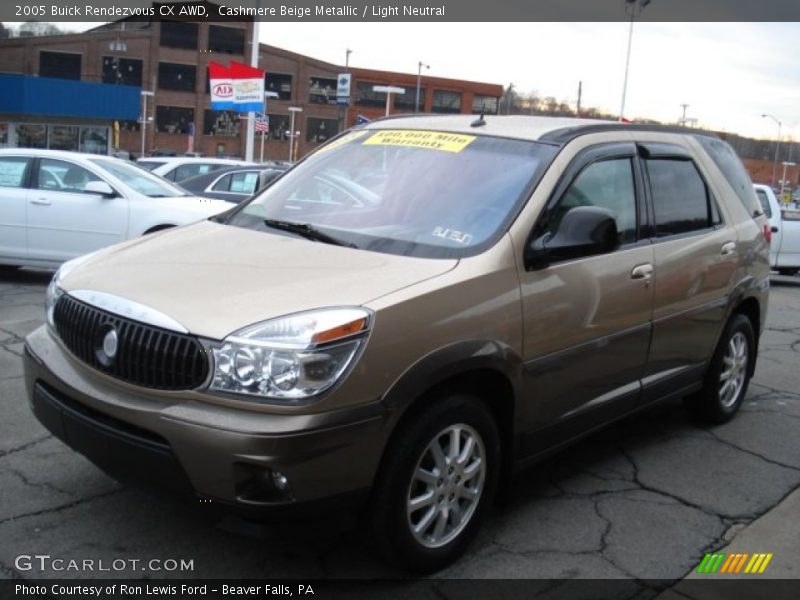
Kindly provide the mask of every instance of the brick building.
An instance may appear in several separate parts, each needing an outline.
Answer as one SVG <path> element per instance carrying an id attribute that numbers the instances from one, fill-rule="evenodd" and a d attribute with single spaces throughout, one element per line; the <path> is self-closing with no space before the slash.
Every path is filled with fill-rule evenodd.
<path id="1" fill-rule="evenodd" d="M 194 123 L 195 137 L 194 150 L 209 155 L 244 155 L 246 122 L 235 113 L 210 109 L 207 67 L 210 60 L 226 64 L 232 60 L 249 63 L 249 49 L 252 37 L 252 22 L 197 23 L 165 21 L 138 22 L 122 20 L 78 34 L 37 37 L 0 39 L 0 73 L 77 80 L 113 86 L 131 86 L 154 94 L 141 98 L 147 102 L 147 124 L 142 138 L 141 117 L 94 120 L 108 128 L 108 150 L 112 150 L 115 119 L 119 128 L 119 148 L 139 155 L 144 140 L 145 154 L 157 149 L 171 149 L 180 154 L 187 151 L 189 131 Z M 391 112 L 413 112 L 417 75 L 350 68 L 353 78 L 350 108 L 336 105 L 336 79 L 345 67 L 263 44 L 259 45 L 259 68 L 266 70 L 265 89 L 278 95 L 267 102 L 271 129 L 265 140 L 265 159 L 287 159 L 289 150 L 290 106 L 301 108 L 295 123 L 300 157 L 351 124 L 359 114 L 373 118 L 384 114 L 385 96 L 372 91 L 373 84 L 390 84 L 405 87 L 407 93 L 393 98 Z M 496 112 L 502 89 L 500 85 L 430 77 L 422 77 L 422 110 L 447 113 Z M 52 100 L 54 105 L 47 115 L 28 111 L 0 113 L 0 145 L 30 145 L 28 137 L 13 134 L 35 125 L 41 133 L 36 144 L 41 147 L 50 147 L 54 127 L 68 127 L 76 120 L 73 114 L 59 114 L 57 98 Z M 254 156 L 260 156 L 260 140 L 257 136 Z"/>

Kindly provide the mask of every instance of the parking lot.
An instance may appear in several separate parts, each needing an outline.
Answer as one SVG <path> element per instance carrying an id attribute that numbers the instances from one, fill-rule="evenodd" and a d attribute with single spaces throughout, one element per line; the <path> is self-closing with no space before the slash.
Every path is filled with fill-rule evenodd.
<path id="1" fill-rule="evenodd" d="M 740 415 L 729 424 L 710 428 L 699 427 L 690 420 L 679 402 L 662 405 L 614 425 L 516 478 L 507 501 L 496 508 L 479 538 L 462 560 L 437 576 L 452 578 L 606 578 L 679 579 L 697 565 L 705 552 L 723 546 L 752 521 L 767 512 L 800 485 L 800 277 L 774 277 L 767 328 L 762 339 L 758 368 Z M 250 527 L 231 521 L 219 524 L 180 503 L 153 492 L 122 487 L 46 432 L 30 414 L 24 392 L 21 359 L 24 336 L 42 323 L 44 290 L 51 274 L 44 270 L 2 271 L 0 287 L 0 471 L 0 577 L 122 576 L 227 578 L 250 577 L 377 577 L 398 575 L 376 561 L 360 536 L 338 522 Z M 193 572 L 128 569 L 102 573 L 15 569 L 15 558 L 19 555 L 46 554 L 67 559 L 192 559 Z M 782 556 L 774 560 L 796 562 L 800 557 Z"/>

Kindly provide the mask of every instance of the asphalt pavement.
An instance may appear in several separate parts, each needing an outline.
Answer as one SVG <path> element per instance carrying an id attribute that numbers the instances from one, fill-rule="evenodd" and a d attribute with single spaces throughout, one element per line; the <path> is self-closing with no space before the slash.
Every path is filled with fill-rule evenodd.
<path id="1" fill-rule="evenodd" d="M 726 549 L 775 553 L 766 575 L 800 578 L 800 491 L 800 452 L 800 277 L 774 277 L 767 326 L 763 337 L 758 367 L 740 414 L 731 423 L 713 427 L 699 426 L 690 419 L 679 402 L 664 404 L 619 422 L 515 478 L 509 499 L 495 510 L 465 557 L 436 578 L 626 579 L 678 582 L 696 569 L 706 553 Z M 203 507 L 187 505 L 153 491 L 121 486 L 46 432 L 31 415 L 24 392 L 21 361 L 24 336 L 43 322 L 43 294 L 51 273 L 44 271 L 0 272 L 0 501 L 0 578 L 113 577 L 269 578 L 390 577 L 399 575 L 376 560 L 355 527 L 334 519 L 315 523 L 286 523 L 255 527 L 228 520 L 220 524 L 203 513 Z M 108 572 L 29 568 L 17 557 L 39 554 L 68 559 L 127 560 L 125 568 Z M 155 569 L 130 559 L 192 560 L 192 571 Z"/>

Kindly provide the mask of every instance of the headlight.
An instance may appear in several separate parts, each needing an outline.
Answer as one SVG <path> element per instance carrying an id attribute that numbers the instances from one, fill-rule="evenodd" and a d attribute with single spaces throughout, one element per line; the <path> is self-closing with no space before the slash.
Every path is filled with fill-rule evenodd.
<path id="1" fill-rule="evenodd" d="M 47 323 L 53 328 L 55 328 L 53 319 L 55 306 L 59 298 L 64 294 L 64 290 L 60 286 L 61 282 L 65 276 L 77 266 L 81 264 L 96 254 L 96 252 L 91 252 L 63 263 L 58 269 L 51 280 L 46 291 L 45 301 L 46 315 Z"/>
<path id="2" fill-rule="evenodd" d="M 331 387 L 343 375 L 362 345 L 371 325 L 371 313 L 365 309 L 352 307 L 316 310 L 271 320 L 248 327 L 229 336 L 217 347 L 212 347 L 215 364 L 213 379 L 209 387 L 213 391 L 225 392 L 283 401 L 301 401 L 317 395 Z"/>

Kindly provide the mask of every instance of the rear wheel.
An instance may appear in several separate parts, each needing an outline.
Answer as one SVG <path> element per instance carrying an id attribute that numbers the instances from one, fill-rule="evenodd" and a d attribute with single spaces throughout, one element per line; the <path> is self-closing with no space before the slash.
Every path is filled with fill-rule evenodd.
<path id="1" fill-rule="evenodd" d="M 689 410 L 703 420 L 714 423 L 722 423 L 731 419 L 739 409 L 747 390 L 755 357 L 755 337 L 751 321 L 742 314 L 736 314 L 731 318 L 720 340 L 705 378 L 703 390 L 687 399 L 686 405 Z"/>
<path id="2" fill-rule="evenodd" d="M 416 414 L 402 425 L 388 450 L 377 479 L 370 514 L 372 537 L 387 561 L 418 573 L 428 573 L 441 569 L 461 555 L 476 534 L 496 489 L 500 454 L 499 434 L 492 414 L 480 400 L 472 396 L 457 394 L 435 401 L 424 411 Z"/>

